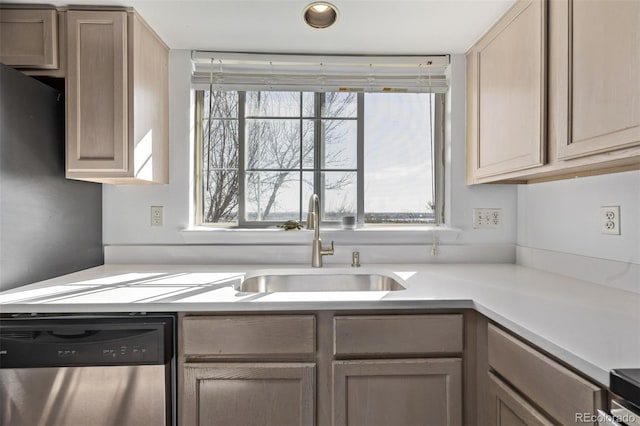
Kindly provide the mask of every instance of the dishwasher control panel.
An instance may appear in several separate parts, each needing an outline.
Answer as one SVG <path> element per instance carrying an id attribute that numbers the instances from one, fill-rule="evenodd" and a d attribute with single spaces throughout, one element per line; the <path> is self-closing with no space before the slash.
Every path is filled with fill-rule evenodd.
<path id="1" fill-rule="evenodd" d="M 74 317 L 4 320 L 0 324 L 0 368 L 49 367 L 102 366 L 117 365 L 155 365 L 168 363 L 173 355 L 172 335 L 174 322 L 172 317 L 116 317 L 112 318 Z"/>

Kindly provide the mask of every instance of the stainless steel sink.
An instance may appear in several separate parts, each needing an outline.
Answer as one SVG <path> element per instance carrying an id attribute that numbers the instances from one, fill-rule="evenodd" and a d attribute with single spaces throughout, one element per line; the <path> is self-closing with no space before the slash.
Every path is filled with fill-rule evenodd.
<path id="1" fill-rule="evenodd" d="M 403 280 L 394 273 L 385 271 L 365 268 L 349 268 L 301 269 L 287 269 L 254 271 L 247 273 L 244 280 L 235 286 L 236 290 L 240 292 L 260 293 L 283 292 L 315 292 L 338 291 L 395 291 L 404 290 Z"/>

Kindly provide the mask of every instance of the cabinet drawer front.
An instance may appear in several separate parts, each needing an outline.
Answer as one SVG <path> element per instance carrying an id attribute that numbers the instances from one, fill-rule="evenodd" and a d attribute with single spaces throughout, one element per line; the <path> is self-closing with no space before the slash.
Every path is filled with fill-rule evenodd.
<path id="1" fill-rule="evenodd" d="M 400 315 L 370 316 L 334 316 L 334 355 L 399 355 L 461 353 L 463 348 L 463 316 L 459 314 L 450 315 Z"/>
<path id="2" fill-rule="evenodd" d="M 298 315 L 294 316 L 252 316 L 188 317 L 184 318 L 182 334 L 183 344 L 183 353 L 188 356 L 195 355 L 227 356 L 242 355 L 304 354 L 310 354 L 315 352 L 315 319 L 313 315 Z"/>
<path id="3" fill-rule="evenodd" d="M 58 47 L 57 24 L 57 10 L 43 10 L 1 9 L 0 15 L 0 61 L 6 65 L 39 69 L 58 69 Z"/>
<path id="4" fill-rule="evenodd" d="M 595 413 L 598 408 L 602 408 L 604 395 L 602 390 L 524 343 L 492 325 L 489 325 L 488 336 L 488 353 L 489 365 L 523 394 L 533 400 L 549 414 L 562 424 L 575 424 L 575 413 Z"/>

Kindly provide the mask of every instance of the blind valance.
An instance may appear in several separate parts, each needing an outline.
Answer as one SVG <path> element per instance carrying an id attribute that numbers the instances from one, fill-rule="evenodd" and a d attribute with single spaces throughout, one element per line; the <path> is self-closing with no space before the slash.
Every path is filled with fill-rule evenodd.
<path id="1" fill-rule="evenodd" d="M 197 87 L 213 85 L 216 89 L 233 90 L 283 90 L 324 92 L 329 91 L 377 92 L 427 92 L 444 93 L 448 88 L 448 68 L 450 60 L 448 55 L 373 56 L 265 54 L 199 51 L 192 51 L 192 83 Z"/>

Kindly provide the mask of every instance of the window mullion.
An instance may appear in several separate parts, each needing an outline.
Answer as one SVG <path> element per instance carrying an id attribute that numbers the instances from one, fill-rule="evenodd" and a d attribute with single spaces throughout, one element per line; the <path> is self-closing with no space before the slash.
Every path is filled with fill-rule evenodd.
<path id="1" fill-rule="evenodd" d="M 195 120 L 196 141 L 194 150 L 195 158 L 195 171 L 196 175 L 194 191 L 194 195 L 196 206 L 193 219 L 195 224 L 202 225 L 204 221 L 204 187 L 203 172 L 204 152 L 203 128 L 204 124 L 203 120 L 204 100 L 204 93 L 201 89 L 195 92 L 196 99 Z"/>
<path id="2" fill-rule="evenodd" d="M 304 95 L 302 91 L 299 94 L 300 103 L 299 110 L 299 129 L 300 127 L 299 136 L 300 134 L 299 143 L 299 173 L 298 171 L 299 179 L 299 221 L 302 222 L 303 214 L 303 207 L 304 203 L 303 196 L 304 191 L 303 170 L 303 163 L 304 133 L 304 109 Z"/>
<path id="3" fill-rule="evenodd" d="M 356 217 L 358 224 L 363 225 L 364 223 L 364 158 L 364 110 L 365 106 L 364 97 L 365 97 L 364 93 L 358 93 L 357 96 L 357 170 L 356 177 L 357 191 L 357 208 Z"/>
<path id="4" fill-rule="evenodd" d="M 238 93 L 238 174 L 238 222 L 241 227 L 246 225 L 245 185 L 246 183 L 246 159 L 245 122 L 245 108 L 246 92 L 240 90 Z"/>
<path id="5" fill-rule="evenodd" d="M 318 220 L 322 222 L 323 216 L 324 195 L 322 192 L 322 176 L 321 169 L 323 165 L 323 157 L 324 153 L 322 140 L 323 141 L 321 114 L 324 96 L 324 93 L 315 93 L 314 98 L 314 193 L 320 195 L 320 211 Z"/>

